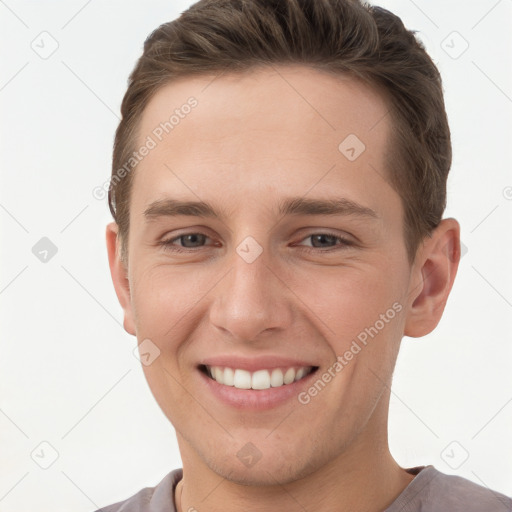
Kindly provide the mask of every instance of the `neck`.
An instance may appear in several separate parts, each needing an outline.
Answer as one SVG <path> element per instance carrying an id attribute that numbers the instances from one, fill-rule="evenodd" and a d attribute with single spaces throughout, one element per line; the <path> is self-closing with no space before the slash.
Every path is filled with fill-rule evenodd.
<path id="1" fill-rule="evenodd" d="M 344 452 L 334 457 L 309 474 L 294 481 L 282 484 L 273 476 L 268 485 L 242 485 L 218 474 L 205 464 L 184 438 L 178 433 L 178 439 L 183 462 L 183 477 L 176 494 L 177 512 L 204 510 L 211 512 L 238 512 L 242 510 L 250 510 L 254 512 L 274 512 L 285 510 L 292 512 L 302 512 L 306 510 L 314 510 L 318 512 L 346 512 L 356 510 L 363 512 L 376 512 L 386 509 L 414 478 L 397 464 L 390 454 L 387 441 L 387 428 L 382 428 L 382 422 L 370 421 L 367 426 Z M 387 413 L 385 419 L 387 424 Z"/>

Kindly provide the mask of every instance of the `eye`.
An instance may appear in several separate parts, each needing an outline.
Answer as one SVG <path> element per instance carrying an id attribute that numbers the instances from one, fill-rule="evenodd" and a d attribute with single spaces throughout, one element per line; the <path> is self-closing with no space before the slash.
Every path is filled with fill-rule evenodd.
<path id="1" fill-rule="evenodd" d="M 327 233 L 316 233 L 309 235 L 303 239 L 303 241 L 311 239 L 312 243 L 310 246 L 303 246 L 296 244 L 304 250 L 313 251 L 318 250 L 321 252 L 329 252 L 335 250 L 342 250 L 355 244 L 350 240 L 341 236 L 325 232 Z M 165 250 L 176 252 L 196 252 L 193 250 L 203 247 L 206 240 L 211 237 L 199 232 L 194 233 L 187 233 L 159 242 L 159 245 L 163 246 Z M 177 245 L 175 241 L 180 241 L 181 245 Z"/>
<path id="2" fill-rule="evenodd" d="M 176 237 L 158 242 L 167 250 L 172 250 L 177 252 L 181 252 L 185 249 L 193 249 L 198 247 L 202 247 L 202 243 L 210 237 L 202 233 L 187 233 Z M 180 240 L 184 245 L 178 246 L 173 242 Z"/>
<path id="3" fill-rule="evenodd" d="M 327 248 L 329 250 L 341 250 L 348 246 L 354 245 L 352 241 L 344 237 L 339 236 L 331 233 L 315 233 L 307 236 L 304 240 L 311 239 L 313 245 L 304 247 L 306 250 Z M 335 243 L 338 241 L 342 242 L 339 244 Z M 325 244 L 333 244 L 331 245 L 323 245 Z M 327 251 L 320 251 L 323 252 L 329 252 Z M 338 248 L 335 246 L 339 246 Z"/>

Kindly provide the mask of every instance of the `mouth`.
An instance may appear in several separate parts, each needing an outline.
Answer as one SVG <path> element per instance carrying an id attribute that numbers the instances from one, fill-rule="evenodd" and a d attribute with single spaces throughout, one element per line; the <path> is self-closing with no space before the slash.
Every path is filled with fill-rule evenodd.
<path id="1" fill-rule="evenodd" d="M 254 390 L 263 391 L 272 388 L 278 388 L 285 387 L 306 378 L 317 370 L 318 366 L 294 366 L 275 368 L 261 369 L 254 371 L 249 371 L 245 369 L 220 366 L 211 366 L 203 364 L 199 366 L 199 370 L 211 379 L 223 386 L 244 390 Z"/>

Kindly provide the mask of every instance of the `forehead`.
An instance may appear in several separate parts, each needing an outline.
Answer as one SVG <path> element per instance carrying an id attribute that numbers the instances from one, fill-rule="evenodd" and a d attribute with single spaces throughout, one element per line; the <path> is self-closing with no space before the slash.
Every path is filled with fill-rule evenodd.
<path id="1" fill-rule="evenodd" d="M 173 138 L 178 137 L 183 130 L 177 129 L 184 119 L 188 118 L 187 124 L 194 127 L 200 136 L 205 130 L 212 137 L 236 136 L 238 131 L 233 134 L 232 127 L 243 128 L 242 123 L 251 122 L 245 128 L 269 130 L 276 127 L 293 126 L 293 133 L 298 131 L 296 120 L 300 117 L 303 133 L 311 135 L 312 131 L 336 132 L 339 137 L 346 131 L 351 130 L 363 139 L 369 140 L 371 131 L 379 124 L 380 129 L 376 133 L 386 131 L 388 109 L 379 90 L 347 75 L 335 75 L 299 65 L 282 65 L 278 66 L 263 66 L 237 73 L 222 73 L 193 77 L 184 77 L 162 87 L 155 93 L 144 110 L 140 125 L 139 136 L 151 133 L 163 123 L 171 120 Z M 208 122 L 218 123 L 216 133 L 210 133 Z M 187 105 L 193 98 L 197 105 L 189 112 Z"/>
<path id="2" fill-rule="evenodd" d="M 149 201 L 169 195 L 185 199 L 224 194 L 220 199 L 236 201 L 234 191 L 240 192 L 238 201 L 240 206 L 253 198 L 261 203 L 262 194 L 269 198 L 278 190 L 303 195 L 314 186 L 319 194 L 328 194 L 334 186 L 342 187 L 353 201 L 361 198 L 362 191 L 370 203 L 377 203 L 386 184 L 384 160 L 390 128 L 387 106 L 378 91 L 349 76 L 334 76 L 302 66 L 278 66 L 254 69 L 243 73 L 211 75 L 183 78 L 162 87 L 149 102 L 140 120 L 137 148 L 146 145 L 152 147 L 137 166 L 134 182 L 134 205 L 140 214 Z"/>

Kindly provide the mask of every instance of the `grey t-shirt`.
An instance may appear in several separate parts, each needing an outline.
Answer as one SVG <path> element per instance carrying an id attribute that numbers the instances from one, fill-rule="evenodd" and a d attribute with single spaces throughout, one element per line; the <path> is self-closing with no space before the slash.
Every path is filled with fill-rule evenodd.
<path id="1" fill-rule="evenodd" d="M 502 494 L 481 486 L 461 477 L 444 474 L 430 465 L 406 469 L 409 473 L 417 475 L 391 505 L 384 512 L 512 512 L 512 499 Z M 176 469 L 167 474 L 155 487 L 146 487 L 128 499 L 102 508 L 94 512 L 176 512 L 174 500 L 174 489 L 182 477 L 182 469 Z"/>

